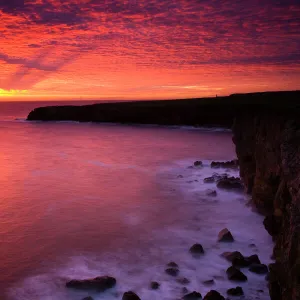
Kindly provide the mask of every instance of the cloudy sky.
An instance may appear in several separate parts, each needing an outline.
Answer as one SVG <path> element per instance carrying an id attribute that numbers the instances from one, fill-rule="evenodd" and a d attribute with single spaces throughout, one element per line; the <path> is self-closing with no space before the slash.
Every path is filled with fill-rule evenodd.
<path id="1" fill-rule="evenodd" d="M 0 99 L 82 99 L 154 99 L 225 95 L 236 92 L 300 89 L 300 0 L 139 0 L 0 0 Z"/>

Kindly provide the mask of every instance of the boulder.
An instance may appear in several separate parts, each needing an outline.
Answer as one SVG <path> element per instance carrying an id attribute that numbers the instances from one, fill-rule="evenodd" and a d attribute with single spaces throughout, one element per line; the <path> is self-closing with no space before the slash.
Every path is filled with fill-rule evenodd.
<path id="1" fill-rule="evenodd" d="M 240 178 L 232 177 L 223 177 L 217 181 L 217 187 L 221 189 L 230 190 L 242 191 L 244 190 L 244 186 Z"/>
<path id="2" fill-rule="evenodd" d="M 160 285 L 158 282 L 154 281 L 150 283 L 150 285 L 151 289 L 155 290 L 159 289 Z"/>
<path id="3" fill-rule="evenodd" d="M 66 283 L 66 287 L 69 288 L 79 289 L 83 290 L 87 290 L 91 289 L 92 290 L 96 290 L 100 292 L 102 292 L 115 286 L 116 284 L 116 279 L 112 277 L 106 276 L 100 276 L 102 277 L 97 277 L 92 279 L 76 280 L 72 280 Z"/>
<path id="4" fill-rule="evenodd" d="M 242 288 L 238 286 L 239 287 L 229 289 L 227 290 L 227 294 L 233 296 L 240 296 L 244 295 L 243 289 Z"/>
<path id="5" fill-rule="evenodd" d="M 168 275 L 173 276 L 174 276 L 174 277 L 178 275 L 179 271 L 179 269 L 177 268 L 167 268 L 165 271 Z"/>
<path id="6" fill-rule="evenodd" d="M 86 297 L 81 300 L 95 300 L 90 296 Z"/>
<path id="7" fill-rule="evenodd" d="M 212 197 L 216 197 L 217 196 L 217 192 L 214 190 L 209 189 L 209 190 L 206 191 L 206 195 Z"/>
<path id="8" fill-rule="evenodd" d="M 270 215 L 266 217 L 265 218 L 263 222 L 264 226 L 268 233 L 272 236 L 276 236 L 279 234 L 281 226 L 281 219 L 283 218 L 274 215 Z"/>
<path id="9" fill-rule="evenodd" d="M 218 292 L 214 290 L 212 290 L 206 294 L 203 300 L 225 300 L 225 298 Z"/>
<path id="10" fill-rule="evenodd" d="M 173 268 L 179 268 L 178 264 L 172 261 L 168 263 L 167 266 Z"/>
<path id="11" fill-rule="evenodd" d="M 255 255 L 252 255 L 248 257 L 246 257 L 247 262 L 248 260 L 249 265 L 256 264 L 261 264 L 260 260 L 258 256 L 259 255 L 253 254 Z"/>
<path id="12" fill-rule="evenodd" d="M 234 240 L 234 239 L 230 231 L 226 228 L 222 230 L 221 230 L 218 235 L 218 241 L 221 242 L 233 242 Z"/>
<path id="13" fill-rule="evenodd" d="M 187 278 L 183 277 L 179 278 L 176 280 L 176 281 L 181 284 L 184 285 L 191 283 L 190 282 Z"/>
<path id="14" fill-rule="evenodd" d="M 264 264 L 252 264 L 249 269 L 249 271 L 250 271 L 257 274 L 267 274 L 268 272 L 268 267 Z"/>
<path id="15" fill-rule="evenodd" d="M 122 300 L 141 300 L 138 295 L 131 291 L 127 291 L 129 292 L 125 292 L 123 295 Z"/>
<path id="16" fill-rule="evenodd" d="M 184 296 L 183 297 L 184 300 L 195 300 L 202 299 L 202 295 L 198 292 L 194 291 Z"/>
<path id="17" fill-rule="evenodd" d="M 221 256 L 228 260 L 228 261 L 232 263 L 233 266 L 241 268 L 242 267 L 247 267 L 251 265 L 252 264 L 260 264 L 260 261 L 257 255 L 252 255 L 248 257 L 244 257 L 240 252 L 236 251 L 232 252 L 224 252 Z"/>
<path id="18" fill-rule="evenodd" d="M 202 161 L 195 161 L 194 164 L 195 167 L 202 167 L 203 165 Z"/>
<path id="19" fill-rule="evenodd" d="M 247 281 L 247 276 L 243 274 L 240 270 L 233 266 L 232 266 L 228 268 L 226 272 L 229 280 L 235 281 L 239 281 L 242 282 Z"/>
<path id="20" fill-rule="evenodd" d="M 210 177 L 204 178 L 203 181 L 205 183 L 214 183 L 215 182 L 215 178 L 212 176 Z"/>
<path id="21" fill-rule="evenodd" d="M 201 244 L 196 243 L 196 244 L 193 245 L 189 250 L 190 253 L 195 254 L 204 254 L 204 250 Z"/>

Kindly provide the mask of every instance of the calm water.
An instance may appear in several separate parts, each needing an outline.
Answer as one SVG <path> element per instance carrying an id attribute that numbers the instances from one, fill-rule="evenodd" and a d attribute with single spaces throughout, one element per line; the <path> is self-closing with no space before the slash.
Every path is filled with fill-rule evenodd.
<path id="1" fill-rule="evenodd" d="M 209 166 L 210 160 L 227 160 L 235 157 L 230 132 L 194 129 L 69 123 L 32 123 L 21 121 L 36 104 L 0 103 L 0 138 L 1 142 L 0 161 L 0 257 L 1 261 L 0 286 L 0 299 L 11 300 L 79 300 L 91 294 L 95 300 L 121 299 L 123 291 L 134 290 L 145 300 L 161 299 L 172 300 L 182 297 L 181 285 L 164 273 L 165 264 L 172 260 L 180 265 L 180 275 L 189 278 L 191 282 L 187 287 L 190 291 L 197 290 L 204 294 L 212 288 L 221 291 L 225 296 L 226 289 L 236 286 L 227 280 L 225 270 L 230 265 L 219 256 L 223 251 L 238 250 L 247 255 L 257 253 L 264 263 L 268 263 L 272 245 L 271 240 L 261 225 L 262 218 L 254 213 L 246 206 L 247 200 L 245 195 L 219 191 L 216 198 L 208 198 L 205 191 L 209 188 L 215 188 L 214 184 L 203 184 L 203 179 L 213 173 Z M 69 291 L 63 286 L 69 278 L 87 278 L 101 275 L 116 276 L 118 283 L 115 289 L 102 294 Z M 249 299 L 268 299 L 265 277 L 245 272 L 250 280 L 242 285 Z M 217 233 L 228 226 L 237 240 L 231 245 L 219 245 L 216 241 Z M 189 255 L 188 248 L 196 242 L 202 243 L 207 253 L 200 259 L 196 260 Z M 201 169 L 186 168 L 197 159 L 203 160 L 206 166 Z M 159 291 L 150 291 L 148 287 L 151 280 L 157 280 L 162 284 Z M 216 276 L 214 287 L 204 286 L 201 281 L 211 279 Z M 255 242 L 256 248 L 248 247 Z"/>

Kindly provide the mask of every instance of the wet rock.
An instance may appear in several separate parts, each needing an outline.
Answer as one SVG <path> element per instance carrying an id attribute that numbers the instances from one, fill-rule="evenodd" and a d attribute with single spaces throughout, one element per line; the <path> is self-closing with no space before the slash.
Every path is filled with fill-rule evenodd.
<path id="1" fill-rule="evenodd" d="M 178 175 L 177 178 L 183 178 L 183 175 Z"/>
<path id="2" fill-rule="evenodd" d="M 241 281 L 239 282 L 247 281 L 247 276 L 243 274 L 240 270 L 233 266 L 232 266 L 228 268 L 226 272 L 229 280 L 236 281 Z"/>
<path id="3" fill-rule="evenodd" d="M 203 165 L 202 161 L 195 161 L 194 164 L 195 167 L 202 167 Z"/>
<path id="4" fill-rule="evenodd" d="M 252 264 L 249 269 L 249 271 L 250 271 L 257 274 L 267 274 L 268 272 L 268 267 L 264 264 Z"/>
<path id="5" fill-rule="evenodd" d="M 233 242 L 234 240 L 234 239 L 230 231 L 226 228 L 222 230 L 221 230 L 218 235 L 218 241 L 221 242 Z"/>
<path id="6" fill-rule="evenodd" d="M 181 291 L 183 294 L 187 294 L 188 293 L 188 289 L 185 287 L 183 287 Z"/>
<path id="7" fill-rule="evenodd" d="M 100 276 L 102 277 L 97 277 L 92 279 L 78 280 L 72 280 L 66 283 L 66 287 L 69 288 L 79 289 L 83 290 L 87 290 L 91 289 L 96 290 L 100 292 L 104 291 L 113 287 L 116 285 L 116 279 L 112 277 L 106 276 Z"/>
<path id="8" fill-rule="evenodd" d="M 238 160 L 236 159 L 234 160 L 223 162 L 212 161 L 211 164 L 211 168 L 228 168 L 228 169 L 232 168 L 234 169 L 238 168 L 239 164 L 238 165 Z"/>
<path id="9" fill-rule="evenodd" d="M 81 300 L 95 300 L 90 296 L 86 297 Z"/>
<path id="10" fill-rule="evenodd" d="M 212 290 L 206 294 L 203 300 L 225 300 L 225 298 L 218 292 L 214 290 Z"/>
<path id="11" fill-rule="evenodd" d="M 122 300 L 141 300 L 138 295 L 131 291 L 127 291 L 129 292 L 125 292 L 123 295 Z"/>
<path id="12" fill-rule="evenodd" d="M 154 281 L 150 283 L 150 285 L 151 289 L 155 290 L 159 289 L 160 285 L 158 282 Z"/>
<path id="13" fill-rule="evenodd" d="M 201 244 L 196 243 L 196 244 L 193 245 L 189 250 L 190 253 L 195 254 L 204 254 L 204 250 Z"/>
<path id="14" fill-rule="evenodd" d="M 174 276 L 174 277 L 178 275 L 179 271 L 179 269 L 177 268 L 167 268 L 165 271 L 168 275 L 173 276 Z"/>
<path id="15" fill-rule="evenodd" d="M 184 296 L 183 297 L 184 300 L 195 300 L 202 299 L 202 295 L 198 292 L 194 291 Z"/>
<path id="16" fill-rule="evenodd" d="M 213 177 L 208 177 L 203 179 L 203 182 L 206 183 L 214 183 L 215 182 L 215 178 L 212 176 Z"/>
<path id="17" fill-rule="evenodd" d="M 261 264 L 260 260 L 258 256 L 259 255 L 253 254 L 255 255 L 252 255 L 248 257 L 246 257 L 247 262 L 248 260 L 249 265 L 256 264 Z"/>
<path id="18" fill-rule="evenodd" d="M 248 245 L 250 246 L 248 247 L 252 248 L 256 248 L 256 245 L 253 243 L 252 243 Z"/>
<path id="19" fill-rule="evenodd" d="M 231 190 L 242 191 L 244 190 L 244 186 L 240 178 L 232 177 L 223 177 L 217 181 L 217 187 L 221 189 Z"/>
<path id="20" fill-rule="evenodd" d="M 239 287 L 229 289 L 227 290 L 227 294 L 233 296 L 240 296 L 244 295 L 243 289 L 242 288 L 238 286 Z"/>
<path id="21" fill-rule="evenodd" d="M 230 262 L 231 262 L 233 266 L 238 267 L 248 267 L 253 264 L 260 264 L 260 261 L 257 255 L 252 255 L 248 257 L 244 257 L 240 252 L 236 251 L 232 252 L 223 252 L 221 256 L 223 257 Z"/>
<path id="22" fill-rule="evenodd" d="M 201 282 L 205 285 L 210 286 L 215 284 L 215 282 L 212 278 L 211 280 L 208 280 Z"/>
<path id="23" fill-rule="evenodd" d="M 180 277 L 182 278 L 178 278 L 176 281 L 181 284 L 185 285 L 190 283 L 189 279 L 188 279 L 184 277 Z"/>
<path id="24" fill-rule="evenodd" d="M 172 261 L 168 263 L 167 266 L 173 268 L 179 268 L 178 264 Z"/>
<path id="25" fill-rule="evenodd" d="M 214 190 L 209 189 L 209 190 L 206 191 L 206 195 L 212 197 L 216 197 L 217 196 L 217 192 Z"/>
<path id="26" fill-rule="evenodd" d="M 275 215 L 271 215 L 266 217 L 265 218 L 263 222 L 264 226 L 268 233 L 272 236 L 276 236 L 279 234 L 281 226 L 281 217 L 273 216 Z"/>

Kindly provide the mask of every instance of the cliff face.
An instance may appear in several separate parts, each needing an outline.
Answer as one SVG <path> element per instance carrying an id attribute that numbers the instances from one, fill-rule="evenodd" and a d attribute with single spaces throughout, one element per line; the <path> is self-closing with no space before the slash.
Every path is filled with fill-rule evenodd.
<path id="1" fill-rule="evenodd" d="M 271 300 L 293 300 L 300 299 L 300 121 L 295 113 L 279 112 L 260 112 L 253 114 L 243 114 L 236 117 L 233 128 L 234 135 L 233 139 L 240 164 L 240 173 L 249 193 L 251 193 L 254 205 L 266 216 L 264 223 L 266 229 L 273 237 L 275 244 L 273 255 L 275 260 L 274 264 L 270 264 L 270 276 L 269 285 Z"/>

